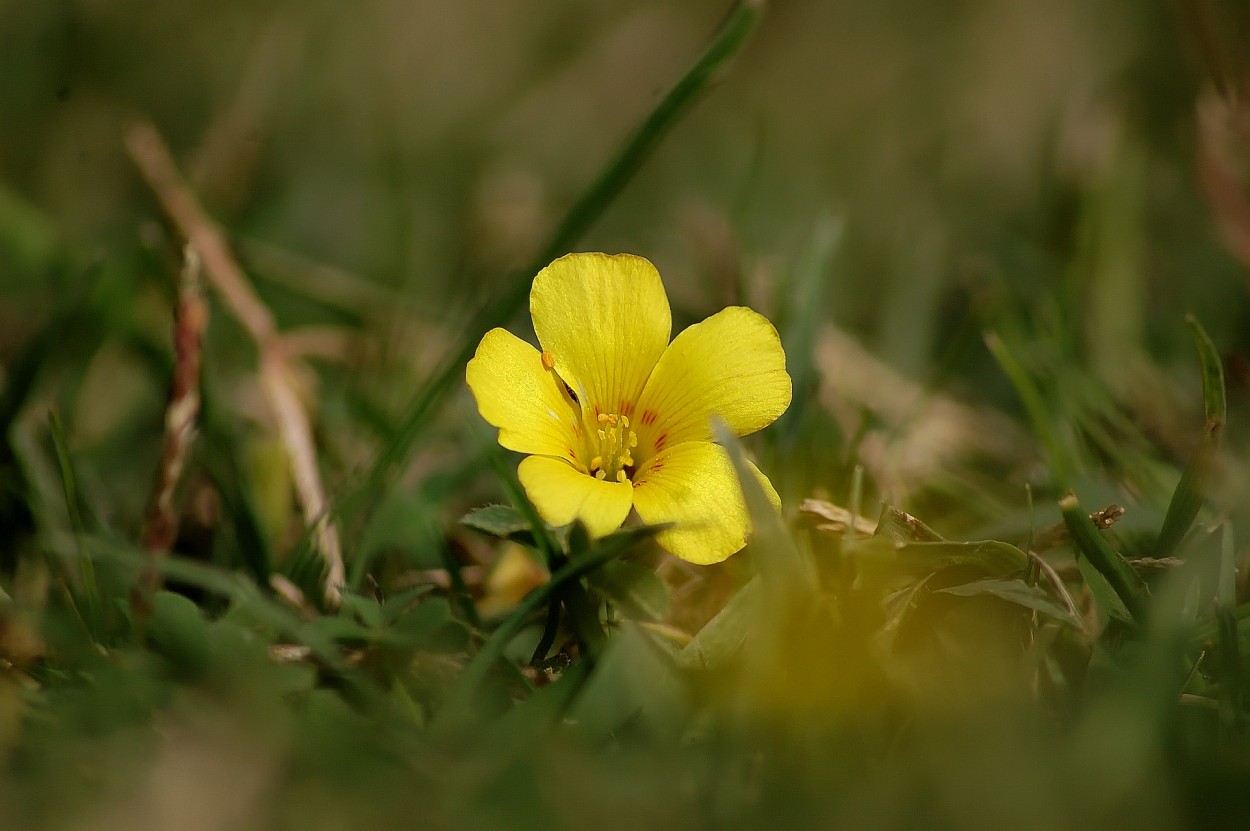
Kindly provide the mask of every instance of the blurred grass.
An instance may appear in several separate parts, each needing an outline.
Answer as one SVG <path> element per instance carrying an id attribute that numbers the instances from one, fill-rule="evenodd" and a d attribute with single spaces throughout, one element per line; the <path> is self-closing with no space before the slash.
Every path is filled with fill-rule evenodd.
<path id="1" fill-rule="evenodd" d="M 0 2 L 0 828 L 255 828 L 762 825 L 976 828 L 1237 827 L 1247 808 L 1250 609 L 1245 420 L 1250 384 L 1250 63 L 1250 17 L 1229 0 L 925 4 L 659 2 L 397 3 L 152 5 Z M 721 566 L 700 569 L 666 558 L 637 527 L 600 541 L 537 522 L 458 381 L 483 328 L 526 325 L 519 314 L 535 267 L 567 249 L 635 252 L 660 266 L 680 329 L 729 303 L 749 303 L 778 322 L 796 387 L 792 411 L 745 446 L 784 497 L 780 524 L 748 489 L 758 531 L 748 549 Z M 338 609 L 319 597 L 325 570 L 302 519 L 277 426 L 257 385 L 257 348 L 217 302 L 208 328 L 199 437 L 178 495 L 181 531 L 149 610 L 133 605 L 130 588 L 150 557 L 134 545 L 157 467 L 173 351 L 169 331 L 181 245 L 123 152 L 123 131 L 137 118 L 158 127 L 283 332 L 347 559 L 348 586 Z M 809 497 L 852 508 L 843 525 L 798 506 Z M 1105 529 L 1085 516 L 1114 502 L 1127 512 Z"/>

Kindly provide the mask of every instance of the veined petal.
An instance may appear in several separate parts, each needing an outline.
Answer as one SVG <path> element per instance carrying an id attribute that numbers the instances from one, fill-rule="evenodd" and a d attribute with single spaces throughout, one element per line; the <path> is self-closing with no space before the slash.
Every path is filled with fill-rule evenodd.
<path id="1" fill-rule="evenodd" d="M 588 460 L 579 458 L 583 453 L 579 410 L 564 391 L 561 380 L 551 371 L 545 368 L 538 350 L 505 330 L 497 328 L 486 333 L 466 369 L 466 379 L 484 420 L 500 429 L 498 441 L 504 447 L 524 453 L 562 457 L 584 467 Z"/>
<path id="2" fill-rule="evenodd" d="M 676 556 L 696 564 L 709 564 L 722 561 L 744 546 L 751 527 L 742 491 L 728 455 L 722 447 L 709 442 L 693 441 L 666 448 L 646 463 L 634 478 L 634 506 L 643 521 L 652 524 L 673 523 L 674 527 L 657 534 L 657 542 Z M 770 482 L 751 465 L 770 500 L 779 507 L 780 501 Z"/>
<path id="3" fill-rule="evenodd" d="M 637 413 L 633 419 L 640 443 L 639 459 L 686 441 L 710 441 L 709 416 L 719 415 L 737 435 L 745 435 L 769 425 L 783 413 L 791 401 L 792 387 L 781 342 L 773 325 L 760 314 L 746 307 L 729 307 L 678 334 L 659 360 L 639 401 Z"/>
<path id="4" fill-rule="evenodd" d="M 625 254 L 577 253 L 559 258 L 536 275 L 529 298 L 535 332 L 542 346 L 552 356 L 556 371 L 570 384 L 586 409 L 597 407 L 604 412 L 630 416 L 649 375 L 667 345 L 672 323 L 669 306 L 658 272 L 647 259 Z"/>
<path id="5" fill-rule="evenodd" d="M 603 536 L 618 528 L 629 514 L 633 497 L 633 489 L 630 483 L 600 480 L 581 472 L 562 460 L 540 456 L 528 456 L 518 466 L 518 477 L 529 498 L 544 520 L 554 525 L 565 525 L 580 517 L 593 537 Z"/>

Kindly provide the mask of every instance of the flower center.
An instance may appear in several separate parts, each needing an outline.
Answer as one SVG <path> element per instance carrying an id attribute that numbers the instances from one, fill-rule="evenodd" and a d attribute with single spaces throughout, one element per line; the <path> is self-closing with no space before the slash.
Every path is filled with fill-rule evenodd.
<path id="1" fill-rule="evenodd" d="M 629 474 L 633 472 L 634 462 L 631 451 L 638 443 L 637 435 L 630 427 L 629 417 L 615 414 L 601 413 L 597 417 L 597 427 L 591 438 L 591 443 L 594 454 L 590 462 L 590 472 L 598 479 L 603 480 L 607 479 L 623 483 L 629 480 Z"/>

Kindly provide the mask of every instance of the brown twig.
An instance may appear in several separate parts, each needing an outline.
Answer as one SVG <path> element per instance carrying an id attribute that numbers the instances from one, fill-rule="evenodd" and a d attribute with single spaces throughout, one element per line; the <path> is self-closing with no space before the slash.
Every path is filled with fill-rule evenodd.
<path id="1" fill-rule="evenodd" d="M 218 228 L 199 203 L 177 167 L 166 144 L 153 126 L 143 121 L 132 126 L 126 134 L 126 149 L 176 228 L 203 257 L 205 275 L 226 306 L 253 338 L 260 354 L 260 385 L 278 424 L 278 430 L 291 463 L 294 481 L 306 524 L 313 529 L 318 548 L 328 565 L 324 597 L 333 605 L 340 600 L 339 587 L 346 579 L 338 533 L 328 514 L 328 504 L 318 469 L 308 414 L 300 402 L 289 358 L 271 313 L 252 288 Z"/>
<path id="2" fill-rule="evenodd" d="M 155 559 L 171 550 L 177 534 L 178 518 L 174 505 L 174 497 L 194 437 L 196 421 L 200 410 L 200 389 L 201 345 L 208 318 L 208 310 L 202 294 L 200 255 L 189 243 L 184 250 L 184 262 L 178 285 L 178 299 L 174 317 L 174 366 L 171 392 L 165 414 L 164 439 L 160 463 L 141 533 L 141 544 Z M 161 573 L 154 563 L 141 575 L 141 590 L 150 594 L 161 585 Z"/>

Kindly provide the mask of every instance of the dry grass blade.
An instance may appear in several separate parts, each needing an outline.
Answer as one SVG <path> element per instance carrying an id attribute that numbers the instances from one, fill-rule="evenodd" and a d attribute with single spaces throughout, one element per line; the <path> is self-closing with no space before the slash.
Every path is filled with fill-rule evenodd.
<path id="1" fill-rule="evenodd" d="M 176 228 L 202 256 L 206 276 L 227 307 L 254 339 L 261 357 L 260 384 L 278 424 L 280 435 L 289 458 L 305 521 L 313 530 L 318 549 L 328 565 L 324 597 L 333 605 L 337 605 L 345 573 L 339 537 L 327 511 L 327 500 L 319 473 L 308 415 L 300 402 L 288 353 L 279 337 L 272 314 L 256 294 L 213 221 L 202 208 L 172 159 L 168 147 L 152 125 L 144 122 L 133 125 L 125 138 L 128 152 Z"/>
<path id="2" fill-rule="evenodd" d="M 193 440 L 200 407 L 200 389 L 201 346 L 208 319 L 208 308 L 202 295 L 201 274 L 202 260 L 194 247 L 188 244 L 184 252 L 184 264 L 179 278 L 178 299 L 174 320 L 174 343 L 175 357 L 172 385 L 165 415 L 165 432 L 159 469 L 141 534 L 141 545 L 155 557 L 168 552 L 174 544 L 178 527 L 178 517 L 174 504 L 174 497 Z M 149 594 L 160 587 L 161 571 L 151 566 L 141 575 L 141 590 Z"/>
<path id="3" fill-rule="evenodd" d="M 879 418 L 885 429 L 868 432 L 859 453 L 873 478 L 893 501 L 904 502 L 913 482 L 922 481 L 952 468 L 958 460 L 980 456 L 1016 460 L 1030 443 L 1009 419 L 991 409 L 974 407 L 915 383 L 875 356 L 842 330 L 828 325 L 820 330 L 815 343 L 814 362 L 821 380 L 819 394 L 821 403 L 834 413 L 848 434 L 853 434 L 865 408 Z"/>

